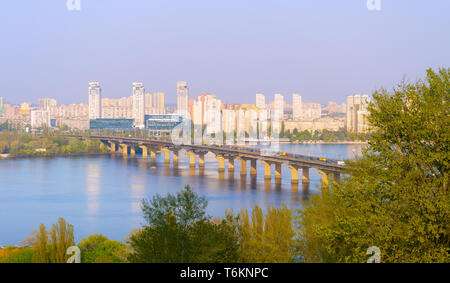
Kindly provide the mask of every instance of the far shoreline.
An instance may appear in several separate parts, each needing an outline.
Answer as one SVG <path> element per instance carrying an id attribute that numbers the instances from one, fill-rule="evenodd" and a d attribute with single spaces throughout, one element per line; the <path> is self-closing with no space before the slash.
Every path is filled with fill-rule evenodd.
<path id="1" fill-rule="evenodd" d="M 368 143 L 369 142 L 355 141 L 344 141 L 336 142 L 318 141 L 306 141 L 302 142 L 290 141 L 281 141 L 278 143 L 283 144 L 290 144 L 294 145 L 309 144 L 333 144 L 352 145 L 367 145 Z"/>

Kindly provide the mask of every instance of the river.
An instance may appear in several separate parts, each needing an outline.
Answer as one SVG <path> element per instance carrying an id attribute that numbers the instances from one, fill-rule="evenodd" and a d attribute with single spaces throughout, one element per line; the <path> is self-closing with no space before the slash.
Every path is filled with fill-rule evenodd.
<path id="1" fill-rule="evenodd" d="M 30 231 L 38 228 L 39 223 L 43 223 L 49 228 L 59 217 L 63 217 L 74 226 L 76 241 L 95 233 L 100 233 L 111 239 L 123 241 L 133 228 L 141 227 L 144 223 L 140 207 L 141 200 L 159 194 L 175 193 L 189 184 L 197 194 L 207 197 L 208 203 L 207 213 L 214 217 L 224 216 L 225 209 L 232 209 L 236 212 L 244 208 L 251 209 L 255 204 L 265 208 L 270 205 L 278 207 L 284 204 L 291 208 L 298 209 L 307 197 L 317 193 L 320 182 L 320 176 L 314 168 L 310 170 L 310 185 L 292 186 L 290 180 L 290 170 L 283 165 L 283 178 L 281 184 L 264 182 L 263 164 L 258 163 L 258 175 L 256 180 L 250 177 L 242 178 L 239 173 L 240 162 L 235 162 L 235 175 L 230 177 L 226 171 L 222 176 L 218 171 L 218 162 L 212 153 L 205 156 L 206 167 L 203 173 L 197 168 L 194 172 L 189 168 L 188 157 L 184 152 L 180 152 L 179 168 L 165 167 L 162 155 L 158 155 L 156 163 L 142 160 L 138 155 L 136 159 L 124 159 L 119 155 L 79 157 L 38 158 L 7 160 L 0 160 L 0 245 L 18 245 L 20 241 L 30 236 Z M 348 159 L 360 154 L 363 145 L 327 144 L 287 145 L 281 145 L 281 151 L 340 159 Z"/>

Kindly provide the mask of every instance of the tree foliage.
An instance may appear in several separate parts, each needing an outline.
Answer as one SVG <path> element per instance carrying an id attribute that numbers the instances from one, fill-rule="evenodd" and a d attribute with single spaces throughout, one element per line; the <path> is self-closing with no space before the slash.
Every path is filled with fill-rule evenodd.
<path id="1" fill-rule="evenodd" d="M 426 80 L 413 83 L 402 83 L 391 92 L 382 89 L 373 94 L 373 102 L 369 107 L 368 119 L 374 132 L 369 138 L 368 145 L 362 156 L 351 162 L 349 170 L 350 176 L 343 181 L 342 185 L 333 184 L 320 195 L 312 197 L 310 204 L 302 211 L 299 222 L 301 255 L 306 262 L 363 262 L 367 260 L 366 249 L 371 246 L 378 246 L 381 250 L 382 262 L 449 262 L 450 243 L 449 238 L 449 222 L 450 200 L 448 188 L 450 152 L 450 98 L 449 69 L 441 69 L 437 72 L 428 69 Z"/>
<path id="2" fill-rule="evenodd" d="M 283 205 L 280 209 L 273 207 L 269 207 L 264 217 L 262 209 L 257 206 L 254 207 L 250 220 L 247 209 L 241 211 L 238 217 L 239 221 L 238 225 L 240 249 L 240 261 L 247 263 L 283 263 L 292 262 L 294 258 L 295 246 L 295 230 L 293 224 L 293 218 L 292 211 Z"/>
<path id="3" fill-rule="evenodd" d="M 123 243 L 116 241 L 110 240 L 105 236 L 98 234 L 94 234 L 90 236 L 81 240 L 77 245 L 80 249 L 81 253 L 81 259 L 82 263 L 122 263 L 127 262 L 127 258 L 129 251 L 129 247 Z"/>
<path id="4" fill-rule="evenodd" d="M 187 185 L 185 189 L 175 195 L 170 194 L 166 197 L 156 196 L 151 200 L 143 200 L 142 209 L 148 225 L 130 236 L 129 241 L 133 253 L 129 257 L 131 262 L 155 262 L 178 263 L 187 262 L 191 263 L 200 262 L 237 262 L 238 252 L 237 241 L 232 220 L 226 218 L 215 224 L 205 212 L 207 201 L 202 197 L 197 196 Z"/>

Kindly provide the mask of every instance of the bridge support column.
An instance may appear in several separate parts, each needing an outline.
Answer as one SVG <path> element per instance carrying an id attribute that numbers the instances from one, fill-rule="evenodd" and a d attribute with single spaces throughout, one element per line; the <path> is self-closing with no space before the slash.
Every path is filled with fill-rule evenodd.
<path id="1" fill-rule="evenodd" d="M 320 169 L 317 169 L 318 173 L 320 173 L 322 177 L 321 182 L 321 187 L 324 188 L 328 188 L 329 186 L 329 181 L 328 172 Z"/>
<path id="2" fill-rule="evenodd" d="M 134 158 L 136 154 L 136 150 L 134 145 L 131 145 L 130 148 L 130 155 L 133 159 Z"/>
<path id="3" fill-rule="evenodd" d="M 265 165 L 265 169 L 264 178 L 266 180 L 270 180 L 271 178 L 271 164 L 269 162 L 265 161 L 260 161 Z"/>
<path id="4" fill-rule="evenodd" d="M 218 159 L 219 163 L 219 172 L 224 172 L 225 170 L 225 160 L 223 156 L 219 156 L 219 155 L 215 157 Z"/>
<path id="5" fill-rule="evenodd" d="M 230 173 L 234 173 L 235 169 L 235 159 L 233 158 L 228 158 L 228 172 Z"/>
<path id="6" fill-rule="evenodd" d="M 128 145 L 126 144 L 120 144 L 122 152 L 122 155 L 125 157 L 129 156 L 128 155 Z"/>
<path id="7" fill-rule="evenodd" d="M 166 164 L 170 163 L 170 150 L 166 148 L 162 148 L 161 150 L 164 154 L 164 161 Z"/>
<path id="8" fill-rule="evenodd" d="M 275 178 L 277 182 L 281 181 L 282 175 L 282 164 L 280 163 L 276 163 Z"/>
<path id="9" fill-rule="evenodd" d="M 308 184 L 310 183 L 309 174 L 309 167 L 302 167 L 302 183 L 304 184 Z"/>
<path id="10" fill-rule="evenodd" d="M 148 159 L 148 147 L 146 146 L 140 146 L 140 147 L 142 150 L 142 155 L 143 159 Z"/>
<path id="11" fill-rule="evenodd" d="M 197 154 L 199 155 L 199 168 L 204 168 L 205 166 L 205 153 L 201 153 Z"/>
<path id="12" fill-rule="evenodd" d="M 109 142 L 110 144 L 110 151 L 111 153 L 115 153 L 116 151 L 116 144 L 113 142 Z"/>
<path id="13" fill-rule="evenodd" d="M 152 149 L 150 149 L 150 152 L 151 162 L 155 162 L 156 160 L 156 150 Z"/>
<path id="14" fill-rule="evenodd" d="M 190 162 L 189 160 L 189 163 L 191 168 L 195 168 L 196 166 L 196 156 L 194 152 L 188 152 Z"/>
<path id="15" fill-rule="evenodd" d="M 251 167 L 250 172 L 251 176 L 256 176 L 257 174 L 257 160 L 255 159 L 251 159 Z"/>
<path id="16" fill-rule="evenodd" d="M 292 173 L 291 176 L 291 183 L 294 184 L 298 184 L 299 182 L 299 178 L 298 169 L 300 169 L 296 166 L 292 165 L 288 165 L 288 168 L 290 168 Z"/>
<path id="17" fill-rule="evenodd" d="M 176 150 L 171 151 L 173 152 L 173 164 L 175 167 L 178 166 L 179 160 L 179 152 L 180 151 Z"/>
<path id="18" fill-rule="evenodd" d="M 240 175 L 242 176 L 246 176 L 247 174 L 247 161 L 244 159 L 240 158 L 241 165 L 240 168 Z"/>

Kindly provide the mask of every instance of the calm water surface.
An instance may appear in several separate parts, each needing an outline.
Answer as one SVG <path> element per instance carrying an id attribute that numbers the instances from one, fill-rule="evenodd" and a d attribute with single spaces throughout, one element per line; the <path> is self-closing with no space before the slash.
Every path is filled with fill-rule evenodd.
<path id="1" fill-rule="evenodd" d="M 227 171 L 223 174 L 217 173 L 218 163 L 213 153 L 206 156 L 206 169 L 202 172 L 197 168 L 194 172 L 189 168 L 187 155 L 180 151 L 180 162 L 178 168 L 164 166 L 163 156 L 158 156 L 156 162 L 144 161 L 139 156 L 135 159 L 124 159 L 120 156 L 77 157 L 67 158 L 0 160 L 0 245 L 16 245 L 28 236 L 30 231 L 37 228 L 41 222 L 48 227 L 56 221 L 58 217 L 64 217 L 69 223 L 74 224 L 76 241 L 95 233 L 101 233 L 112 239 L 122 241 L 132 228 L 139 228 L 143 223 L 140 201 L 158 194 L 176 193 L 188 184 L 199 194 L 205 196 L 208 201 L 208 213 L 213 216 L 223 216 L 225 209 L 232 209 L 236 212 L 243 208 L 251 209 L 256 204 L 263 207 L 273 205 L 278 207 L 284 204 L 292 208 L 300 208 L 303 199 L 318 192 L 317 187 L 320 183 L 320 176 L 314 168 L 310 170 L 310 183 L 308 187 L 301 184 L 293 187 L 290 182 L 290 170 L 283 165 L 283 179 L 281 184 L 275 184 L 274 180 L 270 183 L 265 182 L 262 164 L 258 163 L 258 175 L 255 180 L 250 177 L 242 178 L 239 173 L 240 162 L 235 161 L 236 169 L 234 176 L 230 176 Z M 281 151 L 342 159 L 352 158 L 361 152 L 362 145 L 346 145 L 329 144 L 325 145 L 281 145 Z"/>

